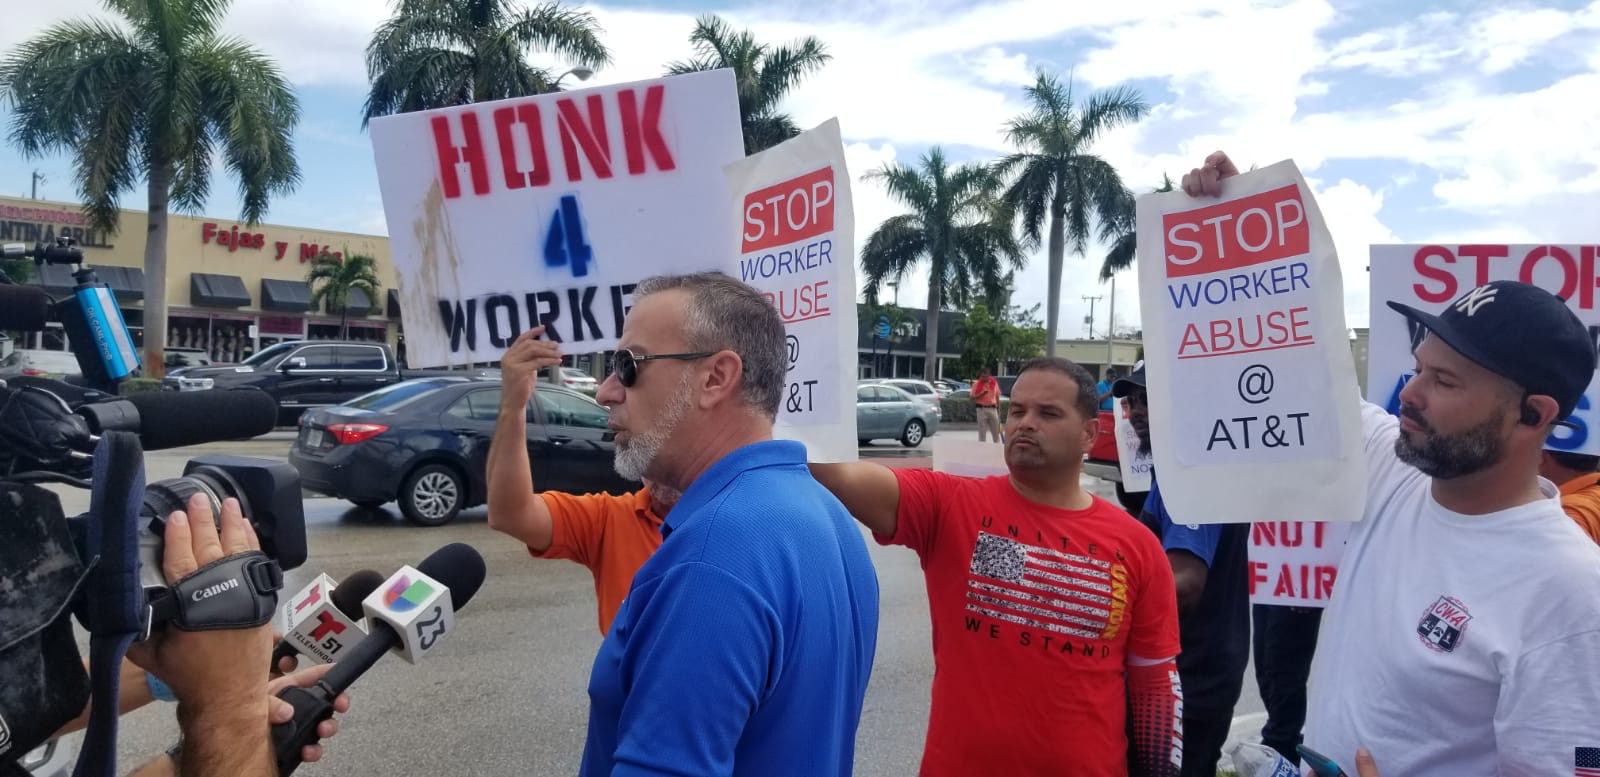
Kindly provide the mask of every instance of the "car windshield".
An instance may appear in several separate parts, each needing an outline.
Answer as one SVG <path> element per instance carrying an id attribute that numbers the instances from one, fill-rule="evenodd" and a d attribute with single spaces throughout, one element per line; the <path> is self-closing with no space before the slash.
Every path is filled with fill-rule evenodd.
<path id="1" fill-rule="evenodd" d="M 394 410 L 446 385 L 465 381 L 465 378 L 436 378 L 401 382 L 360 396 L 343 403 L 343 406 L 369 410 Z"/>
<path id="2" fill-rule="evenodd" d="M 294 341 L 277 344 L 265 349 L 244 360 L 241 364 L 247 366 L 259 366 L 283 354 L 302 343 Z"/>

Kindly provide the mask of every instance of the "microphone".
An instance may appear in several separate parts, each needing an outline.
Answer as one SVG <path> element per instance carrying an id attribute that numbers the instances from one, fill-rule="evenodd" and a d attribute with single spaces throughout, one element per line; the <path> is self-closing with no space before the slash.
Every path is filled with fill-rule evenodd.
<path id="1" fill-rule="evenodd" d="M 257 389 L 235 389 L 198 392 L 143 392 L 112 400 L 84 404 L 75 411 L 89 421 L 89 429 L 97 434 L 110 430 L 137 432 L 145 451 L 151 451 L 206 443 L 250 438 L 271 432 L 276 424 L 278 407 L 271 396 Z"/>
<path id="2" fill-rule="evenodd" d="M 363 616 L 362 602 L 382 584 L 385 578 L 373 570 L 361 570 L 353 573 L 337 584 L 325 574 L 319 576 L 292 598 L 288 599 L 282 610 L 284 639 L 280 641 L 273 653 L 271 666 L 274 671 L 282 659 L 300 653 L 322 663 L 334 663 L 346 647 L 358 641 L 365 633 L 357 623 Z"/>
<path id="3" fill-rule="evenodd" d="M 32 331 L 45 329 L 51 301 L 50 297 L 40 289 L 28 286 L 2 285 L 0 289 L 0 330 L 15 330 Z"/>
<path id="4" fill-rule="evenodd" d="M 320 680 L 308 688 L 290 687 L 277 694 L 295 708 L 294 717 L 288 722 L 272 726 L 273 745 L 281 775 L 289 775 L 300 765 L 302 748 L 316 740 L 316 726 L 333 715 L 333 701 L 386 653 L 393 651 L 412 661 L 433 650 L 439 639 L 454 626 L 454 611 L 464 608 L 481 585 L 487 573 L 482 556 L 470 546 L 454 542 L 436 551 L 414 568 L 403 566 L 362 603 L 368 616 L 368 636 L 345 651 L 343 658 Z"/>

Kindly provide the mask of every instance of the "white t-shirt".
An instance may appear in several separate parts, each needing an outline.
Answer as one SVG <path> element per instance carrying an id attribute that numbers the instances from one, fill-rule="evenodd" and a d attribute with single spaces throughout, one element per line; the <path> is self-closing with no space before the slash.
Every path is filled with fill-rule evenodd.
<path id="1" fill-rule="evenodd" d="M 1577 748 L 1600 748 L 1600 549 L 1562 512 L 1554 485 L 1540 479 L 1545 499 L 1492 514 L 1469 516 L 1447 511 L 1431 496 L 1431 479 L 1393 455 L 1398 420 L 1369 403 L 1362 410 L 1369 475 L 1368 498 L 1363 520 L 1352 530 L 1331 600 L 1322 623 L 1310 681 L 1305 739 L 1308 747 L 1336 760 L 1352 775 L 1358 746 L 1370 749 L 1384 777 L 1573 775 Z"/>

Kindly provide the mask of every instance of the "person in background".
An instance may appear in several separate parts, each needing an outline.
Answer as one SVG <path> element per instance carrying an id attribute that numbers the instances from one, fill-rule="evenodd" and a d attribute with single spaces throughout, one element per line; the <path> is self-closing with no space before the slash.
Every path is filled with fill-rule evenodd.
<path id="1" fill-rule="evenodd" d="M 501 403 L 487 465 L 489 526 L 523 543 L 534 558 L 568 559 L 588 567 L 594 579 L 600 635 L 605 636 L 639 568 L 661 546 L 661 524 L 680 494 L 675 489 L 646 481 L 645 487 L 631 494 L 573 494 L 549 491 L 536 495 L 527 441 L 526 408 L 536 391 L 538 371 L 560 364 L 562 356 L 558 342 L 541 339 L 545 327 L 537 327 L 522 334 L 501 358 Z"/>
<path id="2" fill-rule="evenodd" d="M 1157 473 L 1152 471 L 1150 488 L 1139 519 L 1160 539 L 1173 573 L 1178 610 L 1181 651 L 1176 661 L 1183 688 L 1183 777 L 1214 777 L 1226 743 L 1250 654 L 1250 616 L 1248 564 L 1249 524 L 1193 524 L 1174 518 L 1161 495 Z M 1113 383 L 1113 396 L 1127 402 L 1129 423 L 1138 435 L 1142 450 L 1149 450 L 1151 443 L 1145 370 L 1141 367 Z"/>
<path id="3" fill-rule="evenodd" d="M 997 381 L 990 373 L 988 369 L 980 369 L 978 378 L 974 383 L 971 390 L 971 396 L 976 409 L 976 417 L 980 442 L 986 441 L 991 433 L 996 444 L 1002 443 L 1001 425 L 998 412 L 1000 389 Z"/>
<path id="4" fill-rule="evenodd" d="M 1362 747 L 1394 775 L 1578 775 L 1600 760 L 1600 729 L 1595 725 L 1600 689 L 1600 547 L 1589 541 L 1560 508 L 1555 487 L 1538 474 L 1542 450 L 1555 425 L 1571 415 L 1595 375 L 1596 351 L 1588 330 L 1562 300 L 1542 288 L 1512 281 L 1493 281 L 1471 289 L 1434 314 L 1391 301 L 1388 306 L 1427 333 L 1413 347 L 1416 375 L 1402 388 L 1398 418 L 1367 402 L 1361 409 L 1368 486 L 1363 517 L 1352 529 L 1320 633 L 1311 679 L 1305 745 L 1343 764 L 1354 763 Z M 1219 151 L 1183 177 L 1183 190 L 1191 196 L 1217 197 L 1238 168 Z"/>
<path id="5" fill-rule="evenodd" d="M 1128 701 L 1133 700 L 1132 753 L 1139 773 L 1161 777 L 1177 776 L 1183 755 L 1182 692 L 1175 661 L 1179 651 L 1177 608 L 1171 571 L 1158 541 L 1123 510 L 1081 488 L 1080 475 L 1084 454 L 1098 432 L 1094 380 L 1084 368 L 1063 358 L 1038 358 L 1024 365 L 1013 384 L 1006 421 L 1004 453 L 1009 474 L 979 479 L 930 470 L 892 469 L 873 463 L 811 464 L 812 472 L 882 544 L 906 545 L 919 555 L 927 583 L 935 665 L 930 713 L 920 772 L 924 777 L 969 775 L 1123 777 L 1129 773 Z"/>
<path id="6" fill-rule="evenodd" d="M 1600 471 L 1600 456 L 1548 450 L 1543 451 L 1539 474 L 1558 486 L 1563 509 L 1593 541 L 1600 544 Z"/>
<path id="7" fill-rule="evenodd" d="M 1112 387 L 1120 376 L 1119 372 L 1113 367 L 1107 367 L 1104 373 L 1104 379 L 1098 382 L 1095 387 L 1097 395 L 1098 411 L 1107 412 L 1114 410 Z"/>
<path id="8" fill-rule="evenodd" d="M 773 305 L 755 289 L 720 272 L 648 278 L 636 286 L 609 375 L 597 392 L 597 402 L 612 409 L 608 425 L 616 432 L 616 470 L 628 479 L 644 478 L 684 492 L 660 527 L 664 542 L 638 572 L 596 656 L 589 683 L 590 714 L 581 772 L 586 777 L 627 774 L 732 775 L 851 775 L 856 737 L 876 646 L 879 585 L 860 530 L 842 504 L 809 476 L 803 443 L 772 438 L 789 362 L 783 322 Z"/>
<path id="9" fill-rule="evenodd" d="M 1257 604 L 1252 607 L 1253 630 L 1252 637 L 1255 676 L 1267 717 L 1261 730 L 1262 743 L 1272 748 L 1296 765 L 1301 762 L 1296 746 L 1302 743 L 1307 706 L 1307 687 L 1323 614 L 1322 608 Z"/>

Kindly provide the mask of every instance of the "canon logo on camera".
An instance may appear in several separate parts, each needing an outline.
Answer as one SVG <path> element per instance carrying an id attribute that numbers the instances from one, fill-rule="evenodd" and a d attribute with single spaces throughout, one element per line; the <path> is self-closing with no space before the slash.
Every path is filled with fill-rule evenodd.
<path id="1" fill-rule="evenodd" d="M 195 592 L 192 596 L 193 601 L 198 602 L 213 597 L 226 591 L 240 587 L 241 583 L 239 579 L 234 578 Z"/>

